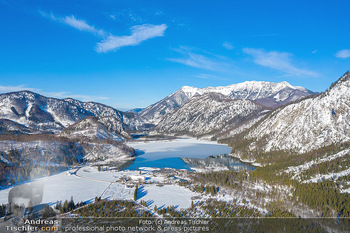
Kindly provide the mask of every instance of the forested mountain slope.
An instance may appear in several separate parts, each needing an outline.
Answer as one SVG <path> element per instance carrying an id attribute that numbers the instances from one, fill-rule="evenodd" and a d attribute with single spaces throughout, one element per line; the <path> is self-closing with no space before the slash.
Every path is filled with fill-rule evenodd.
<path id="1" fill-rule="evenodd" d="M 260 149 L 265 151 L 284 150 L 302 153 L 320 148 L 326 146 L 350 141 L 350 73 L 348 72 L 343 76 L 326 91 L 313 98 L 308 98 L 297 103 L 293 103 L 275 110 L 271 114 L 249 131 L 245 138 L 252 141 L 249 147 L 251 149 Z"/>
<path id="2" fill-rule="evenodd" d="M 234 100 L 218 93 L 206 93 L 208 94 L 199 95 L 194 97 L 180 108 L 166 115 L 155 128 L 155 131 L 167 133 L 180 133 L 198 136 L 208 134 L 213 135 L 222 131 L 229 127 L 233 127 L 243 122 L 257 117 L 268 112 L 268 110 L 263 105 L 257 104 L 249 100 Z"/>

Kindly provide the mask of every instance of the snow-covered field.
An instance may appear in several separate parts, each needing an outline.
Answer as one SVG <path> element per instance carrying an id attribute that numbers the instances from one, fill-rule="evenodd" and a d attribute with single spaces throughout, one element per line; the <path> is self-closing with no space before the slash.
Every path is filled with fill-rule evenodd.
<path id="1" fill-rule="evenodd" d="M 104 171 L 98 172 L 97 167 L 82 167 L 77 173 L 78 176 L 69 174 L 69 172 L 65 172 L 55 175 L 35 180 L 34 182 L 40 182 L 44 184 L 43 189 L 43 197 L 42 204 L 56 205 L 57 200 L 70 200 L 71 196 L 76 203 L 81 201 L 92 202 L 96 196 L 106 199 L 124 199 L 132 200 L 134 195 L 135 188 L 127 188 L 124 184 L 115 182 L 122 177 L 139 176 L 139 171 L 124 171 L 120 172 L 116 171 Z M 173 205 L 179 209 L 191 207 L 191 198 L 195 194 L 187 189 L 174 184 L 166 185 L 160 187 L 155 184 L 145 184 L 139 186 L 138 193 L 138 201 L 145 200 L 152 209 L 156 205 L 159 207 L 164 207 Z M 8 202 L 9 189 L 0 191 L 0 203 L 5 204 Z M 164 181 L 164 177 L 153 177 L 149 179 L 157 183 Z M 143 170 L 142 174 L 147 177 L 148 172 Z"/>
<path id="2" fill-rule="evenodd" d="M 147 204 L 150 208 L 154 208 L 154 205 L 156 205 L 158 209 L 172 205 L 177 209 L 185 209 L 191 207 L 191 197 L 195 196 L 195 193 L 183 187 L 176 185 L 166 185 L 162 187 L 159 187 L 153 184 L 154 185 L 148 185 L 139 187 L 139 192 L 142 196 L 139 200 L 145 200 Z"/>
<path id="3" fill-rule="evenodd" d="M 109 182 L 101 182 L 82 178 L 72 175 L 66 175 L 66 172 L 64 172 L 59 174 L 35 180 L 35 182 L 41 182 L 44 184 L 43 189 L 43 198 L 42 203 L 46 203 L 53 204 L 58 200 L 70 200 L 72 195 L 75 202 L 86 201 L 92 201 L 96 196 L 100 196 L 104 190 L 109 184 Z M 8 194 L 10 189 L 0 190 L 0 203 L 5 204 L 8 202 Z"/>

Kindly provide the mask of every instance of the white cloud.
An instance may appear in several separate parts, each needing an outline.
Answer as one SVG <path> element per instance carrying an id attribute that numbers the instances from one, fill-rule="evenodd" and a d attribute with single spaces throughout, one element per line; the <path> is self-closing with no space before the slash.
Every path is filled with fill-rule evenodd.
<path id="1" fill-rule="evenodd" d="M 348 49 L 344 49 L 339 51 L 334 55 L 339 58 L 345 59 L 350 57 L 350 50 Z"/>
<path id="2" fill-rule="evenodd" d="M 40 11 L 39 12 L 43 17 L 51 19 L 57 22 L 59 22 L 70 26 L 81 31 L 84 31 L 92 33 L 97 35 L 104 36 L 105 36 L 106 33 L 101 29 L 96 29 L 94 26 L 90 25 L 84 20 L 76 18 L 74 15 L 70 16 L 62 17 L 56 17 L 53 13 L 47 14 L 46 12 Z"/>
<path id="3" fill-rule="evenodd" d="M 95 27 L 88 24 L 84 20 L 78 19 L 74 16 L 73 15 L 71 16 L 67 16 L 61 20 L 68 25 L 81 31 L 85 31 L 95 33 L 104 37 L 105 33 L 102 29 L 99 30 L 95 28 Z"/>
<path id="4" fill-rule="evenodd" d="M 318 50 L 313 50 L 312 53 L 314 54 L 318 52 Z"/>
<path id="5" fill-rule="evenodd" d="M 164 36 L 164 31 L 165 31 L 167 27 L 165 24 L 157 25 L 143 24 L 145 25 L 139 25 L 131 27 L 131 35 L 129 36 L 117 36 L 111 35 L 106 38 L 106 39 L 99 43 L 97 45 L 96 51 L 99 52 L 107 52 L 112 50 L 114 51 L 120 48 L 120 47 L 129 46 L 134 46 L 140 44 L 141 42 L 152 38 Z"/>
<path id="6" fill-rule="evenodd" d="M 36 88 L 27 87 L 27 86 L 23 84 L 24 85 L 12 86 L 0 86 L 0 93 L 4 93 L 22 91 L 26 90 L 27 91 L 31 91 L 48 97 L 61 98 L 71 98 L 78 99 L 82 101 L 94 101 L 105 100 L 109 99 L 108 97 L 98 96 L 81 95 L 75 94 L 71 94 L 67 92 L 46 92 Z"/>
<path id="7" fill-rule="evenodd" d="M 294 65 L 292 64 L 291 60 L 292 54 L 284 52 L 280 52 L 274 51 L 267 52 L 262 49 L 245 48 L 244 47 L 243 52 L 253 57 L 255 63 L 260 65 L 284 72 L 290 75 L 295 75 L 299 76 L 302 75 L 313 76 L 317 76 L 317 73 L 304 69 L 298 68 Z"/>
<path id="8" fill-rule="evenodd" d="M 210 70 L 215 70 L 216 66 L 217 68 L 217 63 L 206 57 L 202 55 L 193 53 L 189 52 L 191 53 L 188 53 L 186 58 L 169 58 L 168 60 L 179 63 L 189 66 L 197 68 L 205 69 Z"/>
<path id="9" fill-rule="evenodd" d="M 226 41 L 227 42 L 224 42 L 222 46 L 227 49 L 230 50 L 232 50 L 234 48 L 231 43 L 230 43 Z"/>
<path id="10" fill-rule="evenodd" d="M 225 70 L 232 65 L 224 61 L 225 58 L 221 56 L 212 55 L 211 57 L 205 56 L 201 54 L 193 52 L 192 53 L 192 49 L 184 47 L 180 47 L 180 49 L 175 49 L 173 50 L 183 55 L 183 57 L 179 58 L 168 58 L 167 60 L 193 67 L 201 69 L 204 69 L 214 71 L 221 71 Z"/>
<path id="11" fill-rule="evenodd" d="M 62 17 L 57 17 L 53 14 L 48 14 L 39 10 L 40 14 L 46 18 L 49 18 L 53 20 L 70 26 L 81 31 L 89 32 L 104 38 L 101 42 L 97 43 L 96 51 L 100 53 L 102 52 L 115 51 L 121 47 L 128 46 L 134 46 L 140 44 L 141 42 L 152 38 L 164 36 L 164 33 L 167 28 L 167 24 L 155 25 L 147 24 L 137 25 L 130 28 L 131 32 L 131 36 L 118 36 L 108 33 L 101 29 L 96 29 L 94 26 L 90 25 L 84 20 L 76 18 L 74 15 L 70 16 Z M 117 17 L 114 15 L 109 15 L 113 20 Z"/>

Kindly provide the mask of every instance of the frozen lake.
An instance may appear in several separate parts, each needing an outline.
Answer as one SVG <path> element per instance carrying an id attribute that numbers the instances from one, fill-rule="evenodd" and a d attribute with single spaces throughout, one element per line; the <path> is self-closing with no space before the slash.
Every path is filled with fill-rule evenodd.
<path id="1" fill-rule="evenodd" d="M 137 154 L 138 154 L 134 162 L 128 169 L 134 170 L 138 167 L 147 167 L 166 168 L 185 169 L 189 169 L 190 165 L 186 164 L 181 158 L 203 159 L 209 156 L 215 155 L 226 154 L 230 154 L 231 148 L 226 145 L 215 143 L 217 142 L 204 141 L 198 140 L 194 138 L 181 138 L 176 140 L 168 141 L 160 141 L 142 142 L 138 142 L 128 143 L 128 145 L 136 149 Z"/>

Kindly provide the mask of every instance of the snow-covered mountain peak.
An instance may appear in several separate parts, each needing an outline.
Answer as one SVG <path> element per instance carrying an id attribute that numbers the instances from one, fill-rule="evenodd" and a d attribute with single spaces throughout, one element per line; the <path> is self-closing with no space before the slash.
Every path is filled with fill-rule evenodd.
<path id="1" fill-rule="evenodd" d="M 305 88 L 300 86 L 294 86 L 289 83 L 285 81 L 281 81 L 283 82 L 276 83 L 278 84 L 285 88 L 290 88 L 296 90 L 305 91 L 305 92 L 309 91 Z"/>
<path id="2" fill-rule="evenodd" d="M 192 91 L 197 91 L 198 89 L 198 88 L 191 86 L 182 86 L 180 89 L 187 92 L 187 91 L 191 92 Z"/>
<path id="3" fill-rule="evenodd" d="M 6 93 L 1 94 L 2 97 L 14 98 L 18 99 L 19 98 L 25 98 L 32 101 L 41 96 L 41 95 L 38 94 L 28 90 L 24 90 L 22 91 Z"/>
<path id="4" fill-rule="evenodd" d="M 278 83 L 262 81 L 246 81 L 244 82 L 227 86 L 209 87 L 200 89 L 191 87 L 193 92 L 200 94 L 202 94 L 210 92 L 214 92 L 222 94 L 227 96 L 231 96 L 231 98 L 246 99 L 254 100 L 268 97 L 269 96 L 275 94 L 284 89 L 288 89 L 297 90 L 304 92 L 309 92 L 308 90 L 302 87 L 297 86 L 293 86 L 287 82 L 283 81 Z M 244 93 L 248 95 L 245 96 L 239 95 L 235 96 L 239 92 L 240 94 Z"/>
<path id="5" fill-rule="evenodd" d="M 252 80 L 254 81 L 243 81 L 245 82 L 230 85 L 230 87 L 243 88 L 249 87 L 260 88 L 267 84 L 273 84 L 272 82 L 260 81 L 256 81 Z"/>
<path id="6" fill-rule="evenodd" d="M 283 82 L 276 83 L 275 88 L 280 89 L 286 88 L 297 89 L 289 83 L 285 81 L 281 81 Z"/>
<path id="7" fill-rule="evenodd" d="M 191 98 L 197 94 L 201 94 L 201 93 L 200 89 L 195 87 L 189 86 L 184 86 L 179 89 L 189 98 Z"/>
<path id="8" fill-rule="evenodd" d="M 63 100 L 71 103 L 74 103 L 79 101 L 72 98 L 66 98 Z"/>
<path id="9" fill-rule="evenodd" d="M 241 83 L 224 86 L 200 88 L 189 86 L 183 86 L 177 91 L 156 103 L 146 108 L 140 112 L 141 116 L 151 123 L 156 124 L 167 114 L 180 107 L 195 96 L 200 96 L 209 93 L 219 93 L 231 99 L 238 99 L 251 100 L 270 108 L 275 108 L 287 103 L 298 100 L 304 97 L 315 93 L 301 87 L 295 87 L 286 82 L 277 83 L 261 81 L 246 81 Z"/>
<path id="10" fill-rule="evenodd" d="M 297 89 L 286 81 L 278 82 L 280 83 L 261 81 L 246 81 L 241 83 L 230 85 L 229 87 L 233 90 L 239 90 L 246 89 L 253 90 L 266 89 L 270 89 L 274 91 L 278 91 L 284 88 L 288 88 Z"/>

